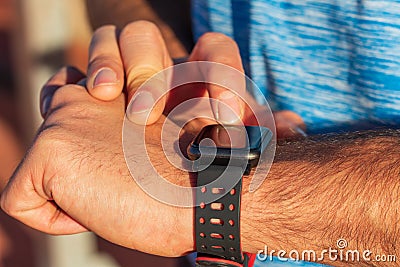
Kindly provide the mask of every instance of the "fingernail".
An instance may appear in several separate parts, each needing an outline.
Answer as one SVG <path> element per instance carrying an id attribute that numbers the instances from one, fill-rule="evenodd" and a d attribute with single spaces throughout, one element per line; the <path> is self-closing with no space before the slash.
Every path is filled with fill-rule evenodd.
<path id="1" fill-rule="evenodd" d="M 297 126 L 293 128 L 291 128 L 295 133 L 299 134 L 304 137 L 307 137 L 308 136 L 306 132 L 301 128 Z"/>
<path id="2" fill-rule="evenodd" d="M 51 100 L 53 95 L 49 94 L 46 96 L 45 97 L 42 102 L 41 109 L 41 113 L 43 117 L 46 116 L 47 113 L 50 107 Z"/>
<path id="3" fill-rule="evenodd" d="M 294 125 L 290 127 L 289 130 L 294 134 L 299 136 L 306 137 L 308 136 L 306 132 L 301 128 L 298 126 Z"/>
<path id="4" fill-rule="evenodd" d="M 241 109 L 239 99 L 235 94 L 229 91 L 224 91 L 219 97 L 219 99 L 217 107 L 217 118 L 216 118 L 220 123 L 227 124 L 233 124 L 239 122 L 241 118 Z"/>
<path id="5" fill-rule="evenodd" d="M 134 96 L 131 102 L 129 107 L 129 111 L 130 115 L 134 115 L 139 114 L 146 113 L 153 108 L 154 104 L 155 104 L 155 100 L 153 96 L 150 92 L 144 91 L 140 91 L 142 92 L 137 92 Z"/>
<path id="6" fill-rule="evenodd" d="M 99 86 L 101 85 L 112 84 L 117 83 L 117 77 L 116 73 L 112 70 L 108 68 L 102 68 L 97 74 L 95 78 L 93 83 L 93 87 Z"/>

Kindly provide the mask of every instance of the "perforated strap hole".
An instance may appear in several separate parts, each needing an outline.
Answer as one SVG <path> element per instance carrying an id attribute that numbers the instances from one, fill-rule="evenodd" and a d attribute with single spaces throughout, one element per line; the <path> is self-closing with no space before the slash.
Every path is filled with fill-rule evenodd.
<path id="1" fill-rule="evenodd" d="M 234 222 L 231 218 L 228 222 L 230 226 L 234 226 Z"/>
<path id="2" fill-rule="evenodd" d="M 233 204 L 230 204 L 229 206 L 229 210 L 232 211 L 234 211 L 235 207 Z"/>
<path id="3" fill-rule="evenodd" d="M 231 257 L 230 259 L 234 261 L 236 261 L 236 257 Z"/>
<path id="4" fill-rule="evenodd" d="M 211 246 L 211 249 L 215 251 L 220 252 L 225 251 L 225 248 L 219 245 L 215 245 Z"/>
<path id="5" fill-rule="evenodd" d="M 220 211 L 224 209 L 224 205 L 221 203 L 212 203 L 211 205 L 211 209 L 214 210 L 218 210 Z"/>
<path id="6" fill-rule="evenodd" d="M 211 233 L 210 236 L 211 238 L 218 239 L 223 239 L 224 238 L 222 234 L 216 233 Z"/>
<path id="7" fill-rule="evenodd" d="M 230 250 L 229 251 L 232 253 L 236 252 L 236 249 L 232 247 L 228 249 Z"/>
<path id="8" fill-rule="evenodd" d="M 235 240 L 234 235 L 230 234 L 229 237 L 230 240 L 234 240 L 234 238 Z"/>
<path id="9" fill-rule="evenodd" d="M 201 232 L 199 235 L 201 238 L 205 238 L 206 237 L 205 233 Z"/>
<path id="10" fill-rule="evenodd" d="M 231 189 L 230 191 L 230 195 L 235 195 L 236 194 L 236 190 L 235 189 Z"/>
<path id="11" fill-rule="evenodd" d="M 215 194 L 224 194 L 225 193 L 225 189 L 223 188 L 212 188 L 212 193 Z"/>
<path id="12" fill-rule="evenodd" d="M 211 218 L 210 221 L 211 224 L 216 225 L 221 225 L 221 227 L 224 223 L 222 219 L 216 218 Z"/>
<path id="13" fill-rule="evenodd" d="M 200 219 L 199 217 L 199 223 L 201 224 L 205 224 L 205 220 L 202 216 Z"/>
<path id="14" fill-rule="evenodd" d="M 205 186 L 201 188 L 201 192 L 204 193 L 206 193 L 207 190 Z"/>
<path id="15" fill-rule="evenodd" d="M 207 248 L 205 245 L 201 245 L 201 249 L 204 250 L 208 249 Z"/>
<path id="16" fill-rule="evenodd" d="M 203 202 L 200 203 L 200 208 L 203 209 L 205 208 L 206 204 Z"/>

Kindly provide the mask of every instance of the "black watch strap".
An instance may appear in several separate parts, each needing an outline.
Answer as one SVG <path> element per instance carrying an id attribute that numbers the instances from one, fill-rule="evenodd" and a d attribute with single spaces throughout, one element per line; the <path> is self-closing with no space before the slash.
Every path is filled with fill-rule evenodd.
<path id="1" fill-rule="evenodd" d="M 241 249 L 240 232 L 240 207 L 242 183 L 242 178 L 245 168 L 241 167 L 229 166 L 211 165 L 203 170 L 198 172 L 196 197 L 195 220 L 196 248 L 198 253 L 197 266 L 242 266 L 246 258 L 243 254 Z M 238 182 L 230 182 L 235 185 L 232 189 L 227 187 L 227 183 L 225 179 Z M 217 199 L 210 203 L 210 199 Z"/>

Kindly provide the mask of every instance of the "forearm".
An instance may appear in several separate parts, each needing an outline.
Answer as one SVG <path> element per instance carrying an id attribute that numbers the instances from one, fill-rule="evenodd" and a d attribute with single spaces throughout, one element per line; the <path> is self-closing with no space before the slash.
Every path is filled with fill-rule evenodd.
<path id="1" fill-rule="evenodd" d="M 334 135 L 293 142 L 287 142 L 278 146 L 274 163 L 268 176 L 261 188 L 254 193 L 243 192 L 242 233 L 243 250 L 251 252 L 262 250 L 267 245 L 270 250 L 300 251 L 314 249 L 319 256 L 323 249 L 336 248 L 337 239 L 343 238 L 348 241 L 347 249 L 370 250 L 375 254 L 396 254 L 399 244 L 397 237 L 399 233 L 399 219 L 398 208 L 400 204 L 400 130 L 395 130 L 363 132 L 340 135 Z M 337 261 L 329 264 L 340 266 L 341 262 Z M 361 262 L 352 262 L 359 267 Z M 248 188 L 246 179 L 244 189 Z M 324 262 L 329 262 L 327 256 Z"/>
<path id="2" fill-rule="evenodd" d="M 130 22 L 138 20 L 146 20 L 154 22 L 160 29 L 165 40 L 169 51 L 173 58 L 183 57 L 187 56 L 188 52 L 191 48 L 192 44 L 190 25 L 190 17 L 189 2 L 186 0 L 180 0 L 171 5 L 163 3 L 165 1 L 143 0 L 86 0 L 88 12 L 91 24 L 94 29 L 107 24 L 114 24 L 120 29 Z"/>

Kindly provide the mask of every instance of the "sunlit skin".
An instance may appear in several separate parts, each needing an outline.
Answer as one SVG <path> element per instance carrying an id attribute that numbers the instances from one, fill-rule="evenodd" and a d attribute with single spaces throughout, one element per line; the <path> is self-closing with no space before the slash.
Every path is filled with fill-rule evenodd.
<path id="1" fill-rule="evenodd" d="M 193 209 L 172 207 L 161 203 L 145 194 L 133 180 L 127 167 L 122 149 L 121 130 L 127 104 L 143 81 L 172 62 L 163 46 L 159 31 L 152 23 L 140 21 L 128 25 L 119 36 L 121 56 L 107 49 L 95 50 L 102 45 L 116 49 L 116 39 L 109 39 L 115 28 L 108 26 L 96 31 L 89 53 L 92 55 L 87 77 L 75 69 L 65 68 L 56 74 L 43 88 L 41 96 L 41 109 L 45 120 L 33 144 L 1 195 L 1 206 L 7 213 L 33 228 L 52 234 L 70 234 L 90 230 L 117 244 L 153 254 L 168 256 L 179 256 L 194 250 L 193 223 Z M 350 133 L 302 139 L 284 143 L 278 147 L 275 160 L 264 184 L 254 194 L 247 191 L 249 180 L 244 178 L 241 219 L 242 247 L 244 251 L 255 253 L 266 244 L 272 249 L 298 250 L 313 249 L 318 253 L 341 237 L 345 237 L 349 244 L 349 249 L 375 249 L 376 253 L 393 254 L 398 246 L 398 214 L 400 186 L 398 178 L 400 174 L 398 163 L 400 132 L 394 129 L 361 133 Z M 202 36 L 188 60 L 209 60 L 226 64 L 242 71 L 237 45 L 226 36 L 211 33 Z M 175 97 L 167 97 L 150 111 L 150 121 L 145 121 L 137 112 L 129 115 L 135 122 L 149 124 L 146 132 L 151 136 L 159 136 L 167 108 L 195 95 L 217 97 L 226 92 L 218 88 L 200 86 L 195 90 L 177 91 Z M 162 175 L 168 180 L 181 185 L 190 186 L 190 175 L 175 168 L 162 157 L 154 157 Z M 279 136 L 286 132 L 296 133 L 296 127 L 302 127 L 301 118 L 291 112 L 275 114 Z M 118 83 L 100 88 L 90 87 L 97 72 L 105 67 L 115 68 Z M 158 138 L 146 138 L 148 153 L 154 156 L 163 154 Z M 203 123 L 185 128 L 189 136 L 196 135 Z M 368 266 L 368 262 L 357 262 L 355 266 Z M 150 95 L 160 88 L 147 88 Z M 339 267 L 349 263 L 333 262 Z M 122 82 L 122 76 L 126 76 L 126 87 Z M 143 163 L 137 162 L 139 170 Z M 227 101 L 227 106 L 235 102 Z M 143 108 L 144 101 L 138 106 Z"/>

